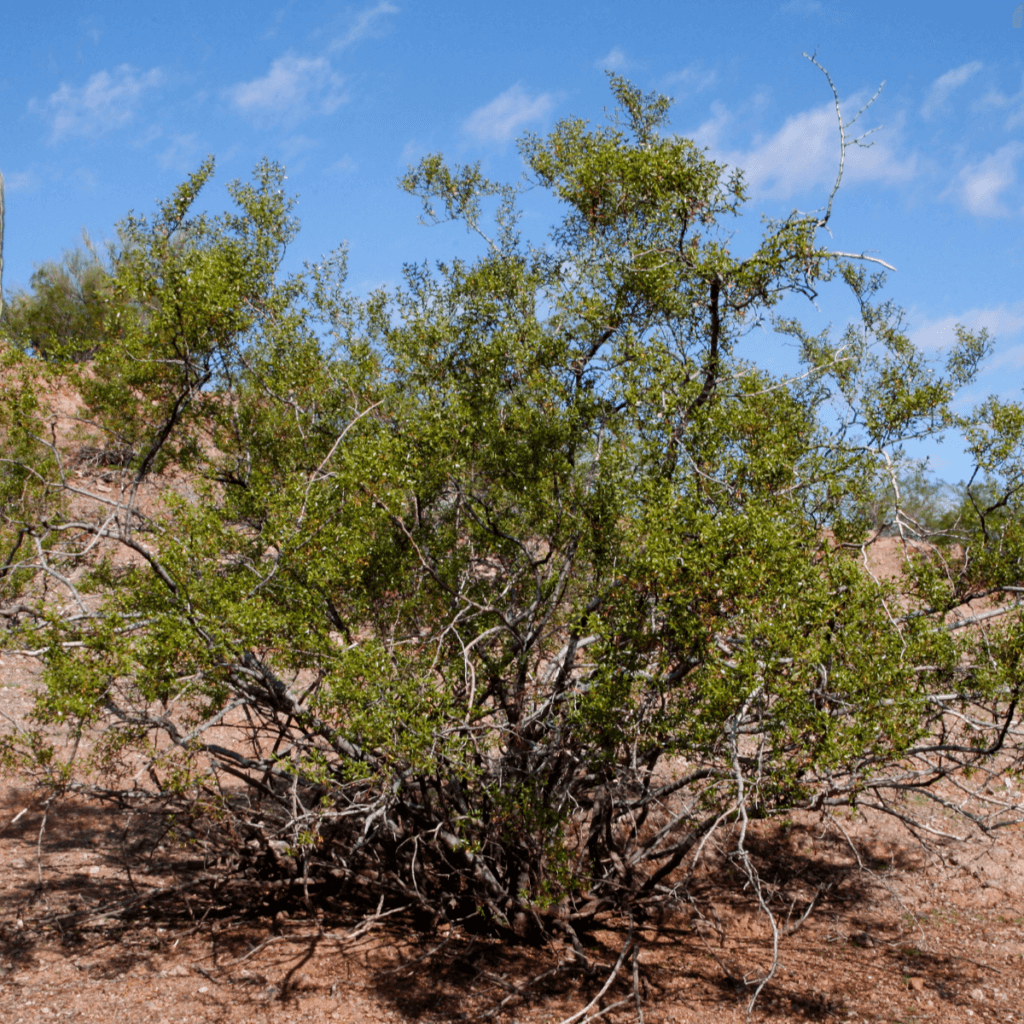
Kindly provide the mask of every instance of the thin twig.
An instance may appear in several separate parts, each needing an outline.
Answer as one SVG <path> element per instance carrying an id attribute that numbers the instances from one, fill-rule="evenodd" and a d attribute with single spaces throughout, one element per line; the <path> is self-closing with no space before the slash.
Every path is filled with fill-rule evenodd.
<path id="1" fill-rule="evenodd" d="M 639 962 L 638 958 L 640 949 L 639 944 L 635 944 L 633 949 L 632 962 L 633 991 L 638 1019 L 638 1024 L 645 1024 L 643 1010 L 639 976 Z"/>
<path id="2" fill-rule="evenodd" d="M 587 1016 L 589 1012 L 601 999 L 617 978 L 619 970 L 632 951 L 633 945 L 633 926 L 631 921 L 626 941 L 617 961 L 601 989 L 593 999 L 581 1010 L 564 1019 L 558 1024 L 585 1024 L 585 1020 L 592 1020 L 613 1008 L 609 1007 L 597 1015 Z M 620 1005 L 630 1002 L 631 997 L 613 1005 Z"/>

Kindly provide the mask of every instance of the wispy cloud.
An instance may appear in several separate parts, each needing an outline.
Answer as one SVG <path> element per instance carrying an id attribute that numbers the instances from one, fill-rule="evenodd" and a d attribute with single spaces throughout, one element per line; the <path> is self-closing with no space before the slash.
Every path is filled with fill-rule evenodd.
<path id="1" fill-rule="evenodd" d="M 956 341 L 955 326 L 961 324 L 973 331 L 979 331 L 984 328 L 997 340 L 1013 336 L 1024 329 L 1024 300 L 992 307 L 976 307 L 957 314 L 935 319 L 922 318 L 910 333 L 911 341 L 925 350 L 949 349 Z M 997 353 L 993 362 L 1000 358 Z M 988 368 L 993 368 L 991 363 Z"/>
<path id="2" fill-rule="evenodd" d="M 1024 367 L 1024 344 L 1019 344 L 1006 347 L 996 353 L 985 367 L 986 371 L 1003 370 L 1018 370 Z"/>
<path id="3" fill-rule="evenodd" d="M 979 102 L 980 107 L 989 106 L 1008 110 L 1006 125 L 1007 130 L 1012 130 L 1024 124 L 1024 78 L 1020 89 L 1015 95 L 1007 95 L 994 88 L 989 91 Z"/>
<path id="4" fill-rule="evenodd" d="M 704 67 L 702 63 L 698 61 L 690 64 L 683 68 L 665 75 L 661 80 L 661 87 L 669 90 L 677 100 L 703 91 L 712 86 L 717 79 L 717 74 L 714 70 Z"/>
<path id="5" fill-rule="evenodd" d="M 1017 182 L 1016 162 L 1024 152 L 1024 143 L 1011 142 L 977 163 L 962 168 L 942 195 L 946 197 L 955 197 L 975 216 L 1003 217 L 1012 215 L 1016 212 L 1002 203 L 1001 194 Z"/>
<path id="6" fill-rule="evenodd" d="M 340 36 L 331 42 L 330 48 L 331 52 L 338 52 L 351 46 L 365 38 L 377 36 L 382 34 L 381 23 L 386 16 L 399 13 L 399 8 L 386 0 L 383 0 L 372 7 L 365 9 L 356 16 L 351 26 Z"/>
<path id="7" fill-rule="evenodd" d="M 708 148 L 715 159 L 743 169 L 746 181 L 754 196 L 782 199 L 816 188 L 828 186 L 834 181 L 839 164 L 840 146 L 834 105 L 828 104 L 791 116 L 775 134 L 766 139 L 755 139 L 754 145 L 746 150 L 725 150 L 721 140 L 733 117 L 724 105 L 715 102 L 712 106 L 713 117 L 700 126 L 694 136 L 695 142 Z M 901 182 L 911 179 L 917 171 L 916 157 L 898 158 L 892 137 L 876 136 L 871 147 L 852 146 L 847 149 L 844 182 L 865 181 Z M 859 106 L 858 97 L 853 97 L 844 108 L 855 109 Z"/>
<path id="8" fill-rule="evenodd" d="M 285 4 L 273 12 L 271 26 L 263 32 L 263 39 L 271 39 L 277 37 L 280 31 L 281 27 L 290 11 L 295 4 L 297 0 L 286 0 Z"/>
<path id="9" fill-rule="evenodd" d="M 297 169 L 296 163 L 303 159 L 309 154 L 320 148 L 322 144 L 322 139 L 302 134 L 297 132 L 282 140 L 279 144 L 279 148 L 284 161 L 290 169 Z"/>
<path id="10" fill-rule="evenodd" d="M 548 93 L 531 96 L 517 83 L 489 103 L 473 112 L 463 125 L 464 131 L 480 142 L 505 142 L 514 137 L 523 126 L 543 119 L 554 106 L 554 97 Z"/>
<path id="11" fill-rule="evenodd" d="M 123 126 L 131 121 L 145 92 L 158 86 L 163 80 L 163 73 L 157 68 L 142 73 L 125 64 L 109 72 L 105 70 L 93 74 L 82 87 L 75 87 L 63 84 L 43 102 L 33 99 L 29 104 L 29 110 L 49 120 L 51 125 L 51 141 L 56 142 L 68 136 L 96 136 Z"/>
<path id="12" fill-rule="evenodd" d="M 79 167 L 72 176 L 78 183 L 80 191 L 91 192 L 95 192 L 97 188 L 98 182 L 96 175 L 91 169 L 84 167 Z"/>
<path id="13" fill-rule="evenodd" d="M 343 91 L 343 79 L 333 71 L 328 59 L 302 57 L 289 53 L 274 60 L 267 74 L 259 78 L 233 86 L 229 91 L 230 98 L 237 108 L 250 115 L 283 119 L 294 119 L 314 113 L 330 114 L 347 99 Z"/>
<path id="14" fill-rule="evenodd" d="M 13 172 L 9 173 L 4 176 L 6 191 L 11 193 L 20 192 L 34 192 L 37 188 L 39 184 L 39 177 L 33 168 L 29 170 L 21 172 Z"/>
<path id="15" fill-rule="evenodd" d="M 982 69 L 983 65 L 980 61 L 974 61 L 962 65 L 947 72 L 935 80 L 932 84 L 921 110 L 922 116 L 927 120 L 943 107 L 950 94 L 963 86 L 977 73 Z"/>
<path id="16" fill-rule="evenodd" d="M 315 114 L 330 114 L 349 99 L 344 89 L 345 79 L 333 69 L 331 57 L 353 46 L 364 39 L 382 34 L 381 24 L 384 18 L 399 13 L 399 8 L 386 0 L 382 1 L 357 13 L 345 31 L 328 43 L 319 56 L 303 56 L 290 51 L 275 59 L 265 75 L 230 87 L 226 93 L 236 108 L 258 119 L 265 120 L 293 121 Z M 277 21 L 283 20 L 290 7 L 290 2 L 274 16 Z"/>
<path id="17" fill-rule="evenodd" d="M 79 19 L 79 25 L 83 33 L 94 45 L 98 45 L 102 37 L 102 30 L 100 26 L 100 22 L 93 15 L 88 17 Z"/>
<path id="18" fill-rule="evenodd" d="M 427 152 L 427 147 L 417 139 L 413 138 L 406 142 L 401 152 L 400 161 L 402 164 L 409 165 L 419 162 L 420 158 Z"/>
<path id="19" fill-rule="evenodd" d="M 357 170 L 357 164 L 350 156 L 346 154 L 342 158 L 330 165 L 327 169 L 327 174 L 347 174 L 352 173 Z"/>
<path id="20" fill-rule="evenodd" d="M 192 133 L 186 135 L 176 134 L 171 137 L 170 143 L 157 158 L 163 167 L 178 170 L 191 169 L 197 161 L 196 157 L 199 152 L 198 138 L 196 134 Z"/>
<path id="21" fill-rule="evenodd" d="M 609 52 L 595 61 L 593 66 L 598 70 L 606 70 L 616 72 L 624 71 L 629 69 L 634 66 L 632 61 L 629 60 L 623 50 L 618 46 L 614 46 Z"/>

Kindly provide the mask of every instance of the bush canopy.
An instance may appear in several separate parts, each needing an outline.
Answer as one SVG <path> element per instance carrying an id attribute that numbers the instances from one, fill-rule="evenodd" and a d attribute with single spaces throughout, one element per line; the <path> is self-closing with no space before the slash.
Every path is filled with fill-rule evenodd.
<path id="1" fill-rule="evenodd" d="M 355 886 L 433 917 L 536 938 L 561 933 L 587 958 L 578 930 L 605 910 L 640 915 L 685 893 L 686 873 L 714 834 L 727 842 L 763 910 L 772 907 L 745 846 L 748 821 L 849 806 L 885 810 L 927 835 L 929 806 L 957 808 L 940 783 L 959 770 L 1022 767 L 1015 715 L 1023 678 L 1024 624 L 1012 605 L 1022 587 L 1022 406 L 993 399 L 968 416 L 952 404 L 991 348 L 987 335 L 959 330 L 957 346 L 936 363 L 913 346 L 865 259 L 834 252 L 819 239 L 829 213 L 766 220 L 756 249 L 736 256 L 728 229 L 747 199 L 743 179 L 667 128 L 668 101 L 612 76 L 616 111 L 604 126 L 571 119 L 519 143 L 529 187 L 549 190 L 564 213 L 545 242 L 520 237 L 519 189 L 431 155 L 402 178 L 430 221 L 460 220 L 481 239 L 479 256 L 405 268 L 403 285 L 359 299 L 344 291 L 344 250 L 289 277 L 278 270 L 298 227 L 279 165 L 261 162 L 251 182 L 228 186 L 234 209 L 217 217 L 193 212 L 214 165 L 208 160 L 150 218 L 129 216 L 104 302 L 103 340 L 88 363 L 32 361 L 9 350 L 3 377 L 0 608 L 4 647 L 35 652 L 46 667 L 33 725 L 5 737 L 7 763 L 61 792 L 83 792 L 173 814 L 179 833 L 222 853 L 237 879 L 282 878 L 299 887 Z M 907 440 L 963 431 L 985 485 L 952 544 L 910 558 L 900 580 L 874 579 L 863 560 L 880 473 L 895 481 Z M 39 380 L 76 389 L 89 445 L 109 453 L 104 490 L 48 428 Z M 838 339 L 778 315 L 780 300 L 831 286 L 851 289 L 861 314 Z M 778 376 L 736 356 L 739 340 L 764 326 L 799 344 L 800 373 Z M 987 828 L 1018 819 L 1020 809 L 995 799 L 963 810 Z M 985 595 L 995 610 L 975 623 L 950 613 Z"/>

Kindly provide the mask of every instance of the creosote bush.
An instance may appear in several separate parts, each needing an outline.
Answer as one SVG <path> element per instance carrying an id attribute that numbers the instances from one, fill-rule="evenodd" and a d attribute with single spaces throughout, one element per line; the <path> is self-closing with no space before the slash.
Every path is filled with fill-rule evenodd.
<path id="1" fill-rule="evenodd" d="M 1 428 L 5 470 L 0 586 L 4 646 L 37 652 L 46 669 L 33 727 L 4 739 L 7 763 L 53 787 L 158 808 L 228 857 L 237 877 L 363 888 L 433 917 L 536 938 L 562 933 L 585 959 L 578 929 L 606 910 L 638 915 L 685 894 L 682 869 L 719 833 L 764 912 L 773 907 L 744 848 L 747 821 L 855 805 L 888 811 L 915 827 L 927 809 L 905 802 L 910 791 L 944 803 L 940 780 L 965 768 L 1022 764 L 1017 720 L 1024 622 L 1006 605 L 979 630 L 953 628 L 947 614 L 982 593 L 1001 600 L 1021 587 L 1022 406 L 993 400 L 973 416 L 956 415 L 952 402 L 989 350 L 988 337 L 963 331 L 943 363 L 928 362 L 902 332 L 899 309 L 878 297 L 885 280 L 819 240 L 828 214 L 767 221 L 759 247 L 743 257 L 732 252 L 727 227 L 746 202 L 743 180 L 667 129 L 668 101 L 612 76 L 616 112 L 607 126 L 570 119 L 520 145 L 530 184 L 556 195 L 565 213 L 544 245 L 521 240 L 516 189 L 432 155 L 402 179 L 430 220 L 458 219 L 481 236 L 482 256 L 406 268 L 403 286 L 359 300 L 343 291 L 344 252 L 282 280 L 278 267 L 297 230 L 280 166 L 260 163 L 251 182 L 228 186 L 235 210 L 215 218 L 191 212 L 214 167 L 208 161 L 149 218 L 129 217 L 109 290 L 104 339 L 92 362 L 48 367 L 82 395 L 93 431 L 127 457 L 112 495 L 73 475 L 10 372 Z M 919 559 L 902 581 L 880 583 L 863 570 L 864 514 L 905 440 L 963 430 L 1002 523 L 963 516 L 961 561 Z M 781 298 L 829 285 L 852 289 L 862 315 L 838 341 L 775 314 Z M 789 380 L 738 359 L 735 345 L 757 323 L 798 340 L 804 371 Z M 190 475 L 192 500 L 166 489 L 158 511 L 140 509 L 140 491 L 179 470 Z M 1019 817 L 1019 810 L 994 801 L 964 810 L 988 828 Z M 92 738 L 71 758 L 53 730 Z"/>
<path id="2" fill-rule="evenodd" d="M 0 311 L 0 336 L 10 344 L 41 358 L 85 360 L 94 355 L 105 334 L 112 270 L 86 235 L 83 247 L 66 252 L 60 262 L 48 261 L 37 267 L 31 278 L 30 291 L 17 291 Z"/>

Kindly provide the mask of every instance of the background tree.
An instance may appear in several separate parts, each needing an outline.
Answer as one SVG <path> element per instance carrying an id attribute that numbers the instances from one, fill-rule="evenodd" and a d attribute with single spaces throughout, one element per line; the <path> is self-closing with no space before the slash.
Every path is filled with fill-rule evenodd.
<path id="1" fill-rule="evenodd" d="M 927 471 L 926 465 L 912 462 L 902 468 L 888 468 L 880 474 L 875 488 L 863 509 L 853 515 L 861 515 L 867 527 L 880 536 L 919 538 L 937 541 L 941 539 L 952 540 L 951 531 L 958 520 L 958 512 L 963 499 L 963 483 L 958 487 L 935 477 Z"/>
<path id="2" fill-rule="evenodd" d="M 39 357 L 85 359 L 94 355 L 104 336 L 112 274 L 109 262 L 104 260 L 86 236 L 83 246 L 66 252 L 60 261 L 47 261 L 37 267 L 30 280 L 30 291 L 15 291 L 0 316 L 0 328 L 9 342 Z"/>
<path id="3" fill-rule="evenodd" d="M 458 218 L 484 240 L 480 257 L 406 268 L 404 286 L 359 302 L 343 294 L 341 255 L 279 283 L 280 260 L 296 229 L 278 166 L 261 164 L 251 185 L 230 185 L 236 213 L 192 218 L 189 212 L 213 168 L 205 164 L 153 217 L 122 226 L 132 243 L 112 282 L 125 316 L 98 352 L 94 373 L 76 375 L 96 426 L 130 450 L 117 501 L 96 493 L 98 515 L 7 520 L 40 541 L 31 552 L 13 547 L 0 591 L 10 628 L 5 643 L 42 652 L 47 687 L 36 708 L 40 722 L 100 736 L 89 764 L 70 768 L 43 732 L 8 739 L 7 759 L 52 785 L 138 803 L 142 786 L 187 835 L 223 853 L 244 893 L 254 877 L 322 887 L 363 887 L 436 918 L 537 937 L 562 933 L 589 964 L 579 930 L 608 909 L 636 916 L 686 894 L 685 868 L 718 832 L 774 928 L 774 903 L 747 848 L 749 819 L 863 804 L 913 823 L 907 792 L 942 800 L 936 782 L 1001 755 L 1020 768 L 1020 735 L 1014 724 L 1024 637 L 1019 614 L 989 618 L 984 638 L 948 626 L 945 614 L 979 589 L 1020 585 L 1019 548 L 995 546 L 984 579 L 947 575 L 927 561 L 900 583 L 879 584 L 860 568 L 864 505 L 903 442 L 961 425 L 1002 497 L 1019 493 L 1021 409 L 957 419 L 949 405 L 988 350 L 987 338 L 964 332 L 943 364 L 930 364 L 902 333 L 899 308 L 876 299 L 884 280 L 816 241 L 829 213 L 769 221 L 754 252 L 735 256 L 723 222 L 741 212 L 744 180 L 667 130 L 668 101 L 612 76 L 617 110 L 607 126 L 569 120 L 520 146 L 532 184 L 552 191 L 565 211 L 543 249 L 520 240 L 516 190 L 432 155 L 402 179 L 431 219 Z M 861 316 L 838 342 L 773 315 L 783 295 L 807 295 L 833 280 L 854 290 Z M 804 373 L 778 378 L 736 357 L 736 341 L 759 322 L 800 340 Z M 199 496 L 143 514 L 137 499 L 142 484 L 179 467 L 188 470 Z M 979 820 L 988 828 L 1019 818 L 1021 809 L 990 802 Z M 63 580 L 67 613 L 42 599 L 43 574 Z M 246 735 L 233 746 L 219 732 L 227 722 Z M 114 547 L 135 552 L 127 566 L 109 559 Z M 847 410 L 838 427 L 823 408 Z"/>

